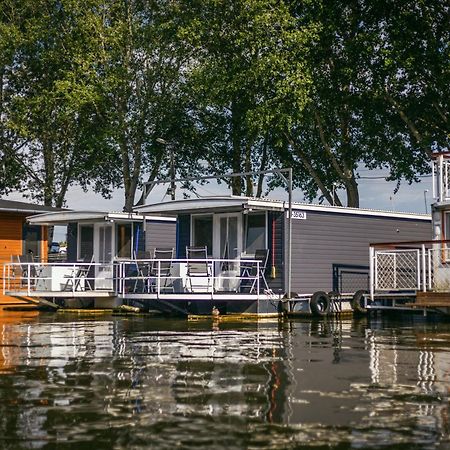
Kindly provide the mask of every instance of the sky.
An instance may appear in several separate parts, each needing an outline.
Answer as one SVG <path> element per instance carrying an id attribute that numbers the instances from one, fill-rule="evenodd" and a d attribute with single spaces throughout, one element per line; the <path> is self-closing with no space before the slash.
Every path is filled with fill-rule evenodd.
<path id="1" fill-rule="evenodd" d="M 358 181 L 360 193 L 360 207 L 364 208 L 390 211 L 423 213 L 430 212 L 430 205 L 433 201 L 432 196 L 432 176 L 424 176 L 419 183 L 414 183 L 410 185 L 405 182 L 401 184 L 398 192 L 394 194 L 396 182 L 388 182 L 382 177 L 387 174 L 379 170 L 372 171 L 365 169 L 360 169 L 360 177 Z M 67 208 L 78 210 L 122 211 L 124 200 L 123 190 L 115 191 L 111 199 L 103 199 L 101 195 L 90 192 L 84 193 L 80 186 L 74 186 L 69 189 L 67 197 Z M 229 195 L 230 193 L 224 185 L 218 185 L 214 182 L 204 186 L 197 186 L 197 194 L 201 196 L 222 195 Z M 168 186 L 159 186 L 152 191 L 147 200 L 147 204 L 167 201 L 171 198 L 164 194 Z M 271 192 L 267 197 L 279 200 L 287 200 L 287 193 L 280 188 Z M 297 189 L 293 193 L 293 201 L 298 202 L 305 202 L 302 191 Z M 55 241 L 64 240 L 64 229 L 55 229 Z M 12 193 L 7 198 L 13 200 L 26 201 L 20 193 Z M 342 201 L 345 201 L 344 191 L 338 189 L 337 191 Z M 177 189 L 177 198 L 182 198 L 182 191 Z"/>
<path id="2" fill-rule="evenodd" d="M 386 174 L 381 171 L 360 170 L 361 178 L 358 182 L 360 190 L 360 208 L 422 213 L 429 212 L 432 195 L 431 176 L 424 176 L 419 183 L 414 183 L 410 185 L 405 182 L 401 184 L 398 192 L 394 194 L 396 183 L 387 181 L 383 178 Z M 71 187 L 67 197 L 67 207 L 74 209 L 116 211 L 122 211 L 124 200 L 123 190 L 115 191 L 111 200 L 105 200 L 99 195 L 92 193 L 84 193 L 80 187 Z M 229 195 L 230 191 L 223 185 L 218 185 L 213 182 L 204 186 L 197 186 L 197 194 L 201 196 L 222 195 Z M 161 186 L 154 189 L 147 199 L 147 203 L 156 203 L 170 200 L 165 193 L 167 187 Z M 269 193 L 268 197 L 280 200 L 287 199 L 287 193 L 281 188 Z M 293 200 L 297 202 L 305 202 L 303 192 L 298 189 L 293 191 Z M 337 192 L 344 203 L 346 199 L 344 191 L 338 189 Z M 177 198 L 182 198 L 182 192 L 178 187 Z M 190 194 L 193 198 L 195 194 Z"/>

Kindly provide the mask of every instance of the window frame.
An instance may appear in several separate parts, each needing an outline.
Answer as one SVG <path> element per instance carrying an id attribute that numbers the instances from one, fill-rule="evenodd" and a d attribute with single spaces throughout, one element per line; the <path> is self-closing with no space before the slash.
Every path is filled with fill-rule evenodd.
<path id="1" fill-rule="evenodd" d="M 134 233 L 135 231 L 133 222 L 116 222 L 114 229 L 113 243 L 114 255 L 113 260 L 128 260 L 133 258 L 134 238 Z M 130 244 L 130 257 L 124 256 L 119 257 L 119 233 L 118 235 L 120 225 L 130 225 L 131 229 Z"/>
<path id="2" fill-rule="evenodd" d="M 214 213 L 201 213 L 199 214 L 191 214 L 190 223 L 190 246 L 194 246 L 195 237 L 194 224 L 195 219 L 204 217 L 208 217 L 211 218 L 211 248 L 208 248 L 208 252 L 207 256 L 209 257 L 213 257 L 214 247 L 215 247 L 214 242 Z"/>
<path id="3" fill-rule="evenodd" d="M 81 256 L 81 228 L 84 227 L 90 227 L 92 230 L 92 253 L 91 257 L 95 255 L 95 230 L 94 223 L 77 223 L 77 253 L 76 258 L 77 256 L 77 261 L 81 261 L 83 260 Z"/>
<path id="4" fill-rule="evenodd" d="M 268 240 L 269 236 L 268 223 L 268 211 L 254 211 L 244 215 L 246 216 L 244 223 L 243 236 L 243 255 L 248 256 L 254 257 L 256 253 L 247 253 L 247 246 L 248 224 L 248 217 L 253 215 L 253 216 L 258 215 L 264 215 L 264 243 L 265 249 L 268 249 Z"/>

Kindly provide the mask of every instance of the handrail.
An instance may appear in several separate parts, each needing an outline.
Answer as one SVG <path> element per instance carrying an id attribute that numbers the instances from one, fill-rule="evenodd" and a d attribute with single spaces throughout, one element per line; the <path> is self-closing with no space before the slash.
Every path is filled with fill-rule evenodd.
<path id="1" fill-rule="evenodd" d="M 3 264 L 3 292 L 26 292 L 28 296 L 33 292 L 72 292 L 89 290 L 90 291 L 102 290 L 103 291 L 108 288 L 95 286 L 99 281 L 106 282 L 113 282 L 112 272 L 113 268 L 113 263 L 59 263 L 7 262 Z M 96 274 L 89 276 L 90 268 L 111 268 L 111 276 L 100 276 Z M 61 269 L 57 274 L 50 272 L 46 274 L 46 268 L 57 268 Z M 52 286 L 57 284 L 60 284 L 56 289 Z M 92 285 L 91 282 L 97 282 Z"/>
<path id="2" fill-rule="evenodd" d="M 390 242 L 370 243 L 369 246 L 375 248 L 380 247 L 388 247 L 392 248 L 393 246 L 410 245 L 434 244 L 450 243 L 450 240 L 421 240 L 417 241 L 404 241 Z"/>
<path id="3" fill-rule="evenodd" d="M 132 259 L 116 261 L 109 263 L 76 263 L 59 262 L 45 263 L 31 262 L 24 263 L 16 262 L 8 262 L 3 264 L 3 292 L 25 292 L 29 295 L 33 292 L 74 292 L 87 290 L 98 291 L 108 290 L 123 295 L 127 294 L 127 282 L 145 282 L 150 287 L 150 277 L 156 282 L 155 290 L 158 296 L 167 289 L 170 282 L 173 286 L 174 280 L 180 279 L 182 284 L 188 278 L 201 281 L 201 276 L 170 273 L 166 275 L 164 266 L 170 263 L 172 267 L 184 265 L 190 263 L 197 264 L 202 263 L 208 266 L 209 274 L 204 278 L 209 279 L 205 290 L 213 296 L 217 289 L 233 290 L 232 285 L 237 289 L 247 282 L 250 293 L 260 295 L 260 279 L 261 261 L 252 259 L 199 258 L 201 259 L 175 258 L 170 260 L 166 259 Z M 150 267 L 151 264 L 157 266 L 156 275 L 136 273 L 130 273 L 130 266 L 133 270 L 143 266 Z M 242 265 L 252 268 L 243 273 Z M 101 272 L 95 269 L 105 268 L 106 272 Z M 91 268 L 95 271 L 92 275 L 88 272 Z M 57 268 L 56 272 L 47 268 Z"/>
<path id="4" fill-rule="evenodd" d="M 206 281 L 206 285 L 200 285 L 200 289 L 197 292 L 201 291 L 209 294 L 214 298 L 217 282 L 225 280 L 234 280 L 238 286 L 244 280 L 250 280 L 250 292 L 254 291 L 259 299 L 260 291 L 260 275 L 261 261 L 253 259 L 243 259 L 205 258 L 175 258 L 170 260 L 166 259 L 150 259 L 119 261 L 114 263 L 120 267 L 115 271 L 118 273 L 118 294 L 126 295 L 130 293 L 130 285 L 127 289 L 127 282 L 147 282 L 147 286 L 142 286 L 141 289 L 150 291 L 158 297 L 167 289 L 172 289 L 175 294 L 174 280 L 180 280 L 183 288 L 179 294 L 188 293 L 187 288 L 183 283 L 189 280 L 191 283 L 191 292 L 195 293 L 192 286 L 192 280 L 202 280 Z M 160 267 L 162 263 L 166 263 L 171 262 L 171 267 L 180 266 L 184 264 L 192 263 L 196 264 L 201 263 L 206 264 L 209 268 L 207 275 L 189 275 L 181 273 L 175 275 L 171 272 L 167 275 L 163 274 L 164 268 Z M 157 264 L 156 274 L 144 274 L 139 272 L 139 264 L 153 264 Z M 241 272 L 241 264 L 251 264 L 255 270 L 255 276 L 247 275 L 243 276 Z M 230 270 L 221 271 L 217 268 L 225 264 L 234 267 L 234 274 L 226 274 Z M 132 275 L 127 275 L 127 267 L 134 267 L 138 269 L 136 274 Z M 167 280 L 171 280 L 172 285 L 167 285 Z M 132 288 L 136 291 L 136 283 Z"/>

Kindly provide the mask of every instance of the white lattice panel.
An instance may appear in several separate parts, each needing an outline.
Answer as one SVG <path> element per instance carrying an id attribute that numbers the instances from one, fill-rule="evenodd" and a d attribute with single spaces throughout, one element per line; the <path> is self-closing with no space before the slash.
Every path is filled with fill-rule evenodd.
<path id="1" fill-rule="evenodd" d="M 375 290 L 414 290 L 419 289 L 419 250 L 393 250 L 391 251 L 377 251 L 375 254 L 375 269 L 376 277 Z"/>

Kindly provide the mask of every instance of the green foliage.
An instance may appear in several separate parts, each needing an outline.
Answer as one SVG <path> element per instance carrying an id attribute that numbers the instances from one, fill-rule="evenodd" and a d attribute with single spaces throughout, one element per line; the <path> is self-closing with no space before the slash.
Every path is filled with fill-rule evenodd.
<path id="1" fill-rule="evenodd" d="M 68 190 L 74 183 L 108 196 L 114 187 L 124 187 L 124 210 L 130 210 L 136 201 L 136 193 L 145 181 L 169 176 L 171 153 L 174 157 L 177 175 L 191 175 L 205 171 L 218 173 L 262 170 L 280 166 L 293 166 L 295 183 L 311 199 L 317 195 L 339 205 L 345 203 L 332 195 L 336 184 L 347 191 L 347 205 L 359 206 L 358 181 L 360 167 L 389 169 L 389 179 L 412 181 L 427 171 L 430 152 L 449 148 L 449 7 L 444 1 L 381 0 L 376 2 L 332 0 L 188 0 L 57 0 L 0 0 L 0 194 L 17 188 L 49 205 L 62 206 Z M 235 178 L 231 186 L 235 194 L 262 195 L 262 178 L 246 177 L 245 183 Z M 158 137 L 170 144 L 158 144 Z"/>

